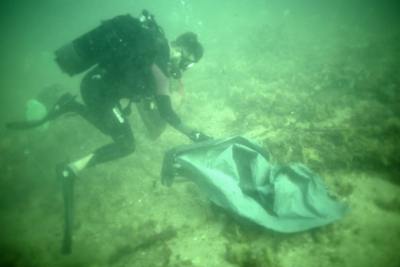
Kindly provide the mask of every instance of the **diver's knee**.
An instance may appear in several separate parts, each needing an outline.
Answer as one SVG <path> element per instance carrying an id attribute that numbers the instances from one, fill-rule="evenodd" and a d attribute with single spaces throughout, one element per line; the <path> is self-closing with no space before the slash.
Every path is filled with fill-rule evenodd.
<path id="1" fill-rule="evenodd" d="M 123 156 L 127 156 L 133 153 L 134 153 L 134 152 L 136 148 L 135 142 L 134 141 L 130 141 L 128 142 L 124 142 L 120 145 L 122 145 L 121 149 L 123 154 L 125 155 Z"/>
<path id="2" fill-rule="evenodd" d="M 127 144 L 127 150 L 129 154 L 135 153 L 134 152 L 136 148 L 135 142 L 131 142 L 128 146 Z"/>

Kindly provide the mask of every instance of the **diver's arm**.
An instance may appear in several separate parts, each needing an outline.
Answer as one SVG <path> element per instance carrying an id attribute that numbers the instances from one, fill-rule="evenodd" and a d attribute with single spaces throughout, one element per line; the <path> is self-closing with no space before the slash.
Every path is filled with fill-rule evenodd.
<path id="1" fill-rule="evenodd" d="M 193 131 L 192 129 L 182 122 L 178 115 L 176 114 L 172 108 L 171 100 L 169 94 L 169 78 L 165 76 L 158 66 L 154 63 L 151 68 L 156 85 L 156 90 L 155 100 L 161 116 L 166 122 L 182 133 L 186 135 L 190 138 L 190 136 Z"/>
<path id="2" fill-rule="evenodd" d="M 191 128 L 182 122 L 177 114 L 173 111 L 171 103 L 170 97 L 166 95 L 156 95 L 155 98 L 156 103 L 161 116 L 165 121 L 176 129 L 180 132 L 190 137 L 190 136 L 193 131 Z"/>
<path id="3" fill-rule="evenodd" d="M 197 142 L 206 141 L 214 138 L 199 131 L 194 130 L 189 127 L 181 121 L 178 115 L 173 111 L 171 101 L 169 94 L 169 80 L 154 63 L 152 67 L 152 72 L 155 80 L 157 91 L 155 96 L 155 100 L 161 116 L 166 122 L 182 133 L 189 137 L 192 141 Z"/>

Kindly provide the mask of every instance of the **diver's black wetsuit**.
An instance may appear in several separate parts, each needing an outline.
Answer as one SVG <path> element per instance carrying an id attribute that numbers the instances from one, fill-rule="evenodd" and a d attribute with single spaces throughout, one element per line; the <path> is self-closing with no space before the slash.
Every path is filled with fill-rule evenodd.
<path id="1" fill-rule="evenodd" d="M 7 123 L 7 127 L 11 129 L 28 129 L 36 127 L 67 112 L 74 112 L 80 115 L 101 131 L 111 137 L 113 142 L 95 150 L 87 166 L 91 166 L 126 156 L 135 151 L 135 144 L 132 131 L 120 104 L 120 99 L 128 99 L 133 102 L 137 102 L 145 98 L 154 97 L 160 115 L 162 119 L 195 142 L 207 140 L 212 138 L 186 126 L 172 109 L 170 98 L 168 94 L 169 88 L 169 75 L 167 66 L 169 61 L 169 42 L 164 38 L 162 30 L 157 32 L 142 26 L 139 22 L 128 15 L 117 17 L 118 27 L 118 33 L 125 36 L 125 40 L 117 38 L 117 42 L 108 43 L 112 45 L 112 53 L 105 58 L 101 58 L 98 65 L 87 73 L 81 82 L 81 93 L 84 104 L 77 103 L 72 95 L 68 94 L 63 95 L 49 112 L 46 117 L 39 121 Z M 90 46 L 93 40 L 82 38 L 76 39 L 90 45 L 79 45 L 78 47 L 87 54 L 94 53 Z"/>
<path id="2" fill-rule="evenodd" d="M 81 94 L 85 105 L 77 105 L 76 112 L 105 134 L 110 135 L 114 142 L 101 147 L 95 151 L 93 156 L 88 165 L 89 166 L 119 158 L 128 155 L 134 151 L 135 147 L 134 139 L 132 131 L 126 116 L 123 112 L 119 102 L 120 99 L 116 93 L 110 88 L 108 84 L 104 82 L 98 73 L 98 67 L 86 74 L 81 84 Z"/>
<path id="3" fill-rule="evenodd" d="M 160 40 L 149 36 L 152 32 L 146 32 L 147 36 L 144 41 L 147 42 L 148 51 L 143 52 L 139 55 L 131 58 L 123 57 L 117 57 L 101 63 L 86 74 L 81 83 L 81 93 L 85 106 L 74 101 L 68 104 L 70 106 L 68 111 L 76 112 L 105 134 L 109 135 L 113 139 L 113 143 L 105 145 L 94 151 L 94 155 L 88 163 L 88 167 L 101 163 L 109 161 L 126 156 L 133 152 L 135 148 L 134 136 L 126 116 L 120 104 L 120 100 L 125 98 L 135 102 L 139 101 L 145 97 L 149 97 L 154 96 L 162 118 L 177 129 L 181 122 L 179 118 L 172 109 L 170 100 L 168 95 L 164 95 L 159 89 L 161 83 L 168 83 L 168 76 L 166 68 L 167 61 L 169 60 L 169 45 L 165 38 Z"/>

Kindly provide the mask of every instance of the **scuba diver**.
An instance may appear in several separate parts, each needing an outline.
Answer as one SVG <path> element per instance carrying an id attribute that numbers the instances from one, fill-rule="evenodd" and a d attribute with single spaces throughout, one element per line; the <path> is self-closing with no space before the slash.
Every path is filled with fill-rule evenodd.
<path id="1" fill-rule="evenodd" d="M 100 163 L 106 162 L 126 156 L 134 152 L 135 148 L 134 137 L 127 118 L 129 111 L 130 103 L 126 109 L 121 108 L 120 99 L 128 99 L 132 102 L 139 102 L 144 99 L 153 98 L 162 119 L 195 142 L 208 140 L 212 138 L 201 132 L 192 129 L 182 122 L 178 115 L 173 111 L 169 94 L 169 77 L 179 79 L 184 71 L 191 67 L 203 57 L 203 46 L 198 42 L 196 33 L 186 32 L 170 43 L 165 38 L 162 28 L 155 23 L 154 17 L 144 10 L 139 20 L 128 15 L 117 17 L 108 21 L 103 21 L 101 26 L 69 43 L 56 51 L 56 60 L 62 70 L 71 76 L 84 71 L 98 61 L 97 65 L 85 75 L 81 83 L 81 94 L 84 104 L 75 101 L 76 96 L 67 93 L 62 96 L 44 118 L 40 121 L 18 122 L 8 123 L 7 127 L 11 129 L 30 129 L 69 112 L 77 113 L 98 129 L 112 138 L 113 142 L 99 148 L 82 159 L 68 164 L 64 162 L 57 167 L 57 175 L 63 175 L 67 174 L 76 176 L 82 170 Z M 99 55 L 102 50 L 107 50 L 106 45 L 110 46 L 111 53 L 105 55 Z M 98 40 L 104 36 L 106 40 L 103 44 Z"/>
<path id="2" fill-rule="evenodd" d="M 199 61 L 203 55 L 203 46 L 198 42 L 196 33 L 186 32 L 169 43 L 165 37 L 162 28 L 154 21 L 154 16 L 144 10 L 139 18 L 134 18 L 130 15 L 118 16 L 110 20 L 102 21 L 100 26 L 67 44 L 56 51 L 56 61 L 62 70 L 71 76 L 85 71 L 94 66 L 82 79 L 80 90 L 84 104 L 77 102 L 74 96 L 69 93 L 62 95 L 43 119 L 35 121 L 13 122 L 7 124 L 8 128 L 17 130 L 34 128 L 67 113 L 77 113 L 102 132 L 111 137 L 113 142 L 103 146 L 82 158 L 73 162 L 62 162 L 56 166 L 56 174 L 58 178 L 72 188 L 74 181 L 80 172 L 85 169 L 101 163 L 112 161 L 129 155 L 135 151 L 135 142 L 132 130 L 127 119 L 130 109 L 131 102 L 137 103 L 142 102 L 151 103 L 150 99 L 155 102 L 159 116 L 166 122 L 193 141 L 198 142 L 209 140 L 211 137 L 186 125 L 173 110 L 169 93 L 169 78 L 181 79 L 182 73 Z M 120 103 L 120 99 L 130 99 L 129 104 L 124 110 Z M 71 193 L 72 191 L 63 192 L 64 198 Z M 66 213 L 67 222 L 72 215 Z M 71 202 L 65 204 L 67 209 L 69 205 L 73 206 Z"/>

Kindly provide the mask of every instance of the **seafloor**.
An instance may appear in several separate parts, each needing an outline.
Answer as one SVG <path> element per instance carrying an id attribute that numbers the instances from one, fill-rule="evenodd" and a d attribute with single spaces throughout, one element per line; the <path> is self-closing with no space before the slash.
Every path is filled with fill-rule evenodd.
<path id="1" fill-rule="evenodd" d="M 349 206 L 349 210 L 343 219 L 327 226 L 295 234 L 282 234 L 267 230 L 240 225 L 227 215 L 212 208 L 209 201 L 194 184 L 179 178 L 170 189 L 161 185 L 159 176 L 164 153 L 173 147 L 190 141 L 169 126 L 157 141 L 150 141 L 135 109 L 129 118 L 135 134 L 137 148 L 135 153 L 123 159 L 97 166 L 82 173 L 75 186 L 75 210 L 73 230 L 73 253 L 68 256 L 60 255 L 63 226 L 63 203 L 53 166 L 66 159 L 75 160 L 110 140 L 77 116 L 62 118 L 52 122 L 47 132 L 32 131 L 14 132 L 2 130 L 0 138 L 0 218 L 0 266 L 65 266 L 84 267 L 120 266 L 289 267 L 355 267 L 400 267 L 400 153 L 400 63 L 400 34 L 396 31 L 378 33 L 347 25 L 332 25 L 324 32 L 314 30 L 316 22 L 310 21 L 302 25 L 287 27 L 283 24 L 254 24 L 251 31 L 242 31 L 230 23 L 213 39 L 209 39 L 205 58 L 186 74 L 185 81 L 186 95 L 183 104 L 179 106 L 180 96 L 174 91 L 174 103 L 177 112 L 186 123 L 218 138 L 242 134 L 259 141 L 269 152 L 274 163 L 303 163 L 315 171 L 327 185 L 329 193 L 334 199 Z M 30 98 L 21 93 L 13 97 L 19 104 Z M 13 119 L 2 115 L 4 121 Z"/>

